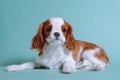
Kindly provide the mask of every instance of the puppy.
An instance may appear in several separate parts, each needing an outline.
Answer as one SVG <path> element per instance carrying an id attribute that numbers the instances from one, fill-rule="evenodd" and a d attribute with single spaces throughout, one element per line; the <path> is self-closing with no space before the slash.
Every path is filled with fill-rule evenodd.
<path id="1" fill-rule="evenodd" d="M 38 67 L 43 67 L 43 66 L 50 69 L 59 69 L 64 73 L 71 73 L 76 71 L 76 69 L 91 70 L 102 70 L 109 64 L 109 60 L 103 49 L 96 45 L 88 42 L 77 40 L 74 37 L 72 33 L 72 28 L 70 24 L 63 19 L 59 17 L 54 17 L 50 18 L 44 22 L 40 24 L 39 29 L 38 27 L 37 33 L 34 37 L 32 41 L 32 44 L 31 49 L 37 49 L 39 53 L 37 54 L 39 54 L 36 60 L 34 61 L 28 62 L 18 65 L 11 65 L 6 68 L 7 71 L 20 71 L 26 69 L 32 69 Z"/>

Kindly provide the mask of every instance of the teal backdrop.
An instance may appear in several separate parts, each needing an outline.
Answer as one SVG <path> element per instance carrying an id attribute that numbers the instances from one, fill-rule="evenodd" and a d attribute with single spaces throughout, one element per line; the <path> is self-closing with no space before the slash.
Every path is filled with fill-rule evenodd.
<path id="1" fill-rule="evenodd" d="M 120 0 L 0 0 L 0 80 L 111 80 L 120 79 L 119 75 L 120 73 L 120 68 L 119 70 L 120 64 Z M 103 71 L 98 72 L 86 71 L 79 70 L 78 69 L 76 73 L 65 75 L 67 74 L 62 74 L 57 70 L 46 70 L 40 69 L 30 70 L 26 70 L 18 72 L 8 72 L 4 71 L 4 69 L 7 65 L 24 63 L 24 62 L 28 61 L 33 60 L 37 57 L 37 51 L 33 50 L 30 49 L 33 36 L 35 35 L 39 24 L 44 21 L 50 17 L 55 17 L 57 16 L 62 17 L 72 25 L 73 29 L 73 33 L 76 39 L 84 40 L 90 42 L 95 43 L 99 45 L 103 48 L 104 48 L 110 60 L 110 66 L 106 69 Z"/>

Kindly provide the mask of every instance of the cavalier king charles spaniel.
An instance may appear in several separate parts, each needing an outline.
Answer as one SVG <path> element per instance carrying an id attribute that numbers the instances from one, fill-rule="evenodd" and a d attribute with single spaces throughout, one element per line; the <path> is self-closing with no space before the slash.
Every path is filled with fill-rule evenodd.
<path id="1" fill-rule="evenodd" d="M 70 24 L 63 19 L 59 17 L 53 17 L 51 18 L 50 18 L 44 22 L 40 24 L 40 25 L 35 36 L 33 37 L 31 49 L 37 49 L 38 51 L 38 56 L 36 60 L 34 61 L 28 62 L 18 65 L 11 65 L 6 67 L 6 70 L 9 71 L 19 71 L 27 69 L 31 69 L 41 67 L 45 67 L 51 69 L 59 69 L 61 72 L 66 73 L 71 73 L 76 71 L 76 69 L 91 70 L 96 70 L 94 71 L 103 70 L 109 64 L 109 60 L 106 54 L 103 49 L 98 46 L 95 44 L 84 41 L 76 40 L 73 35 L 72 32 L 72 28 Z"/>

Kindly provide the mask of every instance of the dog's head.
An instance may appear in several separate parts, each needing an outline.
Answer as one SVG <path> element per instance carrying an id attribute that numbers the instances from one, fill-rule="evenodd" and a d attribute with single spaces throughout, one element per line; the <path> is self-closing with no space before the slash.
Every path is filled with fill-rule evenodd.
<path id="1" fill-rule="evenodd" d="M 38 29 L 37 33 L 34 37 L 33 39 L 31 48 L 34 49 L 36 49 L 40 51 L 42 50 L 45 44 L 48 45 L 56 46 L 63 45 L 65 44 L 68 49 L 72 50 L 74 47 L 74 38 L 72 32 L 72 28 L 69 23 L 67 23 L 64 19 L 57 17 L 53 17 L 51 18 L 50 18 L 44 22 L 40 24 L 39 28 Z"/>

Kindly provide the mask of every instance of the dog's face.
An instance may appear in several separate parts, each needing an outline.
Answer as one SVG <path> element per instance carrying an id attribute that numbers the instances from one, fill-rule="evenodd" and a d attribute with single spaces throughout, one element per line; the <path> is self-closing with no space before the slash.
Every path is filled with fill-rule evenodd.
<path id="1" fill-rule="evenodd" d="M 49 43 L 51 45 L 58 45 L 66 43 L 65 42 L 65 38 L 64 33 L 68 32 L 66 30 L 68 29 L 64 27 L 65 30 L 63 32 L 62 28 L 64 23 L 64 20 L 60 18 L 49 18 L 51 19 L 47 20 L 47 22 L 44 22 L 49 24 L 44 25 L 44 31 L 43 31 L 46 38 L 47 43 Z"/>
<path id="2" fill-rule="evenodd" d="M 49 45 L 56 46 L 62 45 L 66 44 L 67 47 L 69 47 L 68 45 L 72 44 L 73 37 L 72 32 L 72 28 L 66 21 L 61 18 L 57 17 L 56 18 L 52 17 L 54 18 L 49 18 L 48 20 L 40 24 L 39 29 L 38 27 L 38 31 L 34 38 L 33 37 L 32 49 L 36 49 L 41 50 L 44 46 L 45 43 Z"/>

